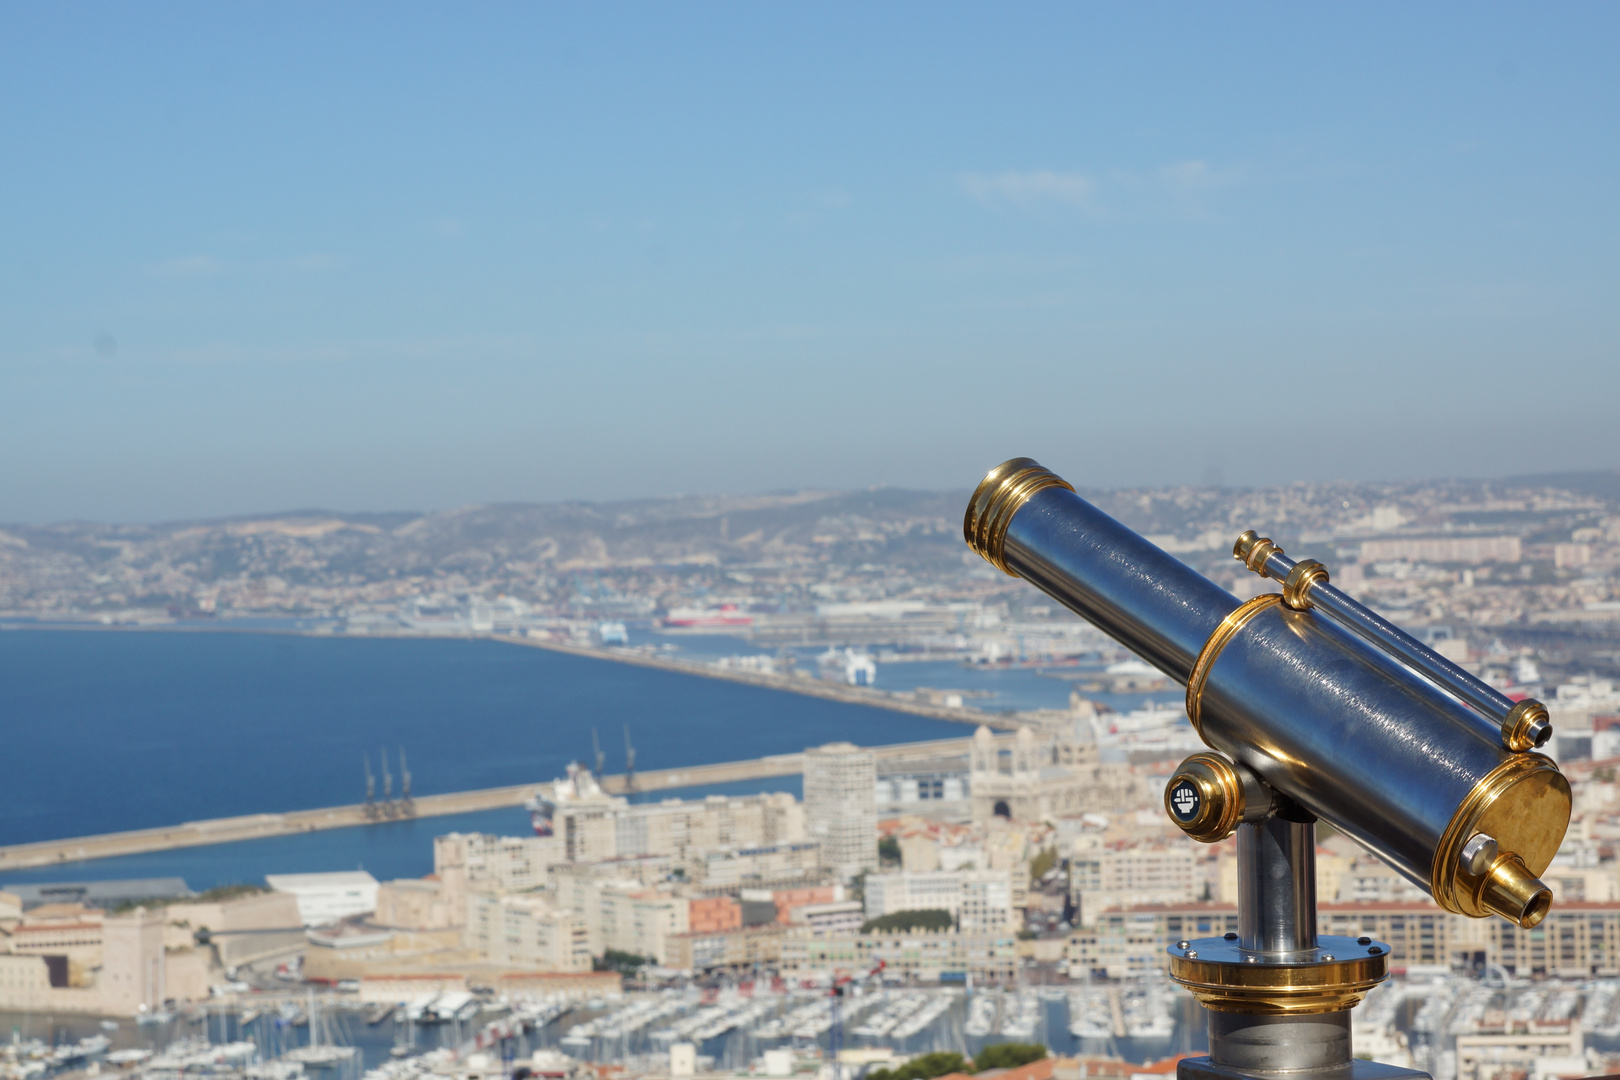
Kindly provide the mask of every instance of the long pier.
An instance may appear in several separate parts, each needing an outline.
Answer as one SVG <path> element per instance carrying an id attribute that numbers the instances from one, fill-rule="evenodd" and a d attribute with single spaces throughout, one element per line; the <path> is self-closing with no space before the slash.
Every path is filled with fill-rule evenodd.
<path id="1" fill-rule="evenodd" d="M 118 856 L 406 820 L 520 806 L 545 785 L 538 783 L 417 797 L 411 804 L 355 804 L 319 809 L 206 820 L 172 826 L 0 847 L 0 872 Z M 802 774 L 803 753 L 792 753 L 739 761 L 637 772 L 632 779 L 622 774 L 603 776 L 602 787 L 611 794 L 646 793 Z M 967 754 L 971 740 L 961 738 L 890 745 L 872 748 L 880 761 L 926 760 Z"/>
<path id="2" fill-rule="evenodd" d="M 481 635 L 488 640 L 537 648 L 591 658 L 734 682 L 825 699 L 904 712 L 940 720 L 1014 731 L 1022 722 L 1014 715 L 986 712 L 972 707 L 937 704 L 870 687 L 852 686 L 814 678 L 753 671 L 663 657 L 628 648 L 583 646 L 546 639 L 500 634 Z"/>

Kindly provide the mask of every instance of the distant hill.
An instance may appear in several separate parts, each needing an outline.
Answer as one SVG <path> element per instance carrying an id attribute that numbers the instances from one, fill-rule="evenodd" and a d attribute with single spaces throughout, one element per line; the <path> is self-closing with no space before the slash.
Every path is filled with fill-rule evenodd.
<path id="1" fill-rule="evenodd" d="M 1620 470 L 1591 470 L 1547 473 L 1508 477 L 1505 482 L 1528 488 L 1554 488 L 1613 501 L 1620 501 Z"/>
<path id="2" fill-rule="evenodd" d="M 491 504 L 430 513 L 362 514 L 316 511 L 143 525 L 66 522 L 44 526 L 0 525 L 0 579 L 8 569 L 37 587 L 44 576 L 91 577 L 101 568 L 128 567 L 146 580 L 160 564 L 197 583 L 232 577 L 275 575 L 293 585 L 429 573 L 457 573 L 474 580 L 537 568 L 565 571 L 628 565 L 731 564 L 818 556 L 860 562 L 882 553 L 881 562 L 896 565 L 940 564 L 961 559 L 960 520 L 967 492 L 925 492 L 882 488 L 857 492 L 816 491 L 746 496 L 690 496 L 597 503 Z"/>

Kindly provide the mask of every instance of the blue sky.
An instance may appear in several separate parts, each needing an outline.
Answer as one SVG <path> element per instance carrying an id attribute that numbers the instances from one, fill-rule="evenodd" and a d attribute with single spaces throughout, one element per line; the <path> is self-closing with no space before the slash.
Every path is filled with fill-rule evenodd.
<path id="1" fill-rule="evenodd" d="M 0 18 L 0 520 L 157 519 L 307 507 L 431 509 L 476 502 L 877 485 L 965 487 L 1003 457 L 1031 453 L 1081 485 L 1241 482 L 1503 475 L 1619 465 L 1619 6 L 1525 5 L 148 5 L 7 3 Z"/>

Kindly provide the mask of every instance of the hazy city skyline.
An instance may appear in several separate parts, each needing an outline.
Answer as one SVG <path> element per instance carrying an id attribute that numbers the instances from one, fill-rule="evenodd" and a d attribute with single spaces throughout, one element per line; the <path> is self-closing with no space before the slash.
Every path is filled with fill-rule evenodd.
<path id="1" fill-rule="evenodd" d="M 1002 457 L 1033 453 L 1082 486 L 1506 476 L 1620 466 L 1610 425 L 1620 388 L 1615 326 L 1615 9 L 1474 7 L 1202 10 L 1033 8 L 382 9 L 174 7 L 155 9 L 10 8 L 0 19 L 0 128 L 10 161 L 0 202 L 0 521 L 158 521 L 320 506 L 352 511 L 805 488 L 964 488 Z"/>

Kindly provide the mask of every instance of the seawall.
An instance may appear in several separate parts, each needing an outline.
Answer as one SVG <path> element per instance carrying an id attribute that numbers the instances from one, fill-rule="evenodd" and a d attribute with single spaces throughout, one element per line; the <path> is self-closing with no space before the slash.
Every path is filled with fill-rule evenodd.
<path id="1" fill-rule="evenodd" d="M 523 805 L 543 784 L 537 783 L 418 797 L 408 806 L 396 802 L 385 806 L 358 804 L 309 810 L 205 820 L 164 827 L 0 847 L 0 872 L 78 861 L 364 825 L 410 817 L 444 816 Z M 602 777 L 603 788 L 612 793 L 669 791 L 746 780 L 798 775 L 803 769 L 803 754 L 793 753 L 740 761 L 638 772 L 631 778 L 621 774 Z M 880 761 L 919 760 L 966 754 L 971 740 L 964 738 L 900 744 L 873 748 Z"/>

